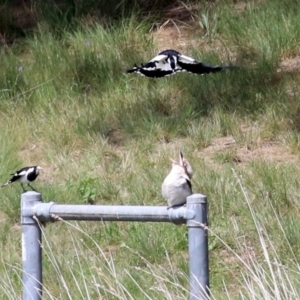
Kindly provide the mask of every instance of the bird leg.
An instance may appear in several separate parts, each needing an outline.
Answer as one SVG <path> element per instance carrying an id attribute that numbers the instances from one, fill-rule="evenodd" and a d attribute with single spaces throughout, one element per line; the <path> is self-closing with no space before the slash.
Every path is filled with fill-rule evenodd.
<path id="1" fill-rule="evenodd" d="M 37 191 L 31 186 L 28 182 L 28 186 L 34 191 Z"/>
<path id="2" fill-rule="evenodd" d="M 24 193 L 28 191 L 24 188 L 24 187 L 22 183 L 21 184 L 22 188 Z"/>

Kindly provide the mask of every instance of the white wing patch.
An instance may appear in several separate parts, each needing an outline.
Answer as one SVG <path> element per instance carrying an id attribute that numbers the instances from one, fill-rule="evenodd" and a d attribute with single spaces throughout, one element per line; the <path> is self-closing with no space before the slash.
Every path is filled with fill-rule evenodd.
<path id="1" fill-rule="evenodd" d="M 24 170 L 18 173 L 17 171 L 14 175 L 15 176 L 23 176 L 27 174 L 28 170 Z"/>
<path id="2" fill-rule="evenodd" d="M 165 60 L 165 62 L 168 57 L 167 55 L 157 55 L 157 56 L 150 60 L 150 62 L 160 62 Z"/>
<path id="3" fill-rule="evenodd" d="M 29 168 L 26 172 L 26 174 L 28 174 L 34 171 L 34 168 L 33 167 Z"/>
<path id="4" fill-rule="evenodd" d="M 198 61 L 188 56 L 183 55 L 179 55 L 178 60 L 180 62 L 187 64 L 195 64 L 199 63 Z"/>

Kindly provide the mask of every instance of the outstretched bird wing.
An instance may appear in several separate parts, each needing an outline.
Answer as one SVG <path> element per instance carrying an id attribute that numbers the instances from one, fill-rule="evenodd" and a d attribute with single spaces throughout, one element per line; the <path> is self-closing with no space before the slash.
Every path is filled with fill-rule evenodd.
<path id="1" fill-rule="evenodd" d="M 214 66 L 203 63 L 196 60 L 190 57 L 183 55 L 180 54 L 178 58 L 178 66 L 180 67 L 177 72 L 184 72 L 184 71 L 200 75 L 220 71 L 228 67 L 218 66 Z"/>
<path id="2" fill-rule="evenodd" d="M 140 66 L 135 65 L 134 68 L 127 70 L 127 73 L 137 73 L 144 76 L 156 78 L 161 77 L 177 74 L 175 73 L 180 72 L 189 72 L 195 74 L 202 75 L 204 74 L 218 72 L 224 69 L 234 68 L 234 66 L 219 66 L 221 65 L 214 66 L 207 64 L 201 62 L 191 57 L 181 54 L 174 50 L 170 49 L 161 52 L 147 63 Z"/>

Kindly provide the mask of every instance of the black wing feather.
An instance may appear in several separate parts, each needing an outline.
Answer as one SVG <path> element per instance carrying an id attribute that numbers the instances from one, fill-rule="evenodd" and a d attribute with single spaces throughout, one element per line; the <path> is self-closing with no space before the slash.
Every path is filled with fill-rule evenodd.
<path id="1" fill-rule="evenodd" d="M 213 66 L 209 65 L 199 62 L 195 64 L 186 63 L 179 61 L 178 60 L 178 65 L 185 71 L 200 75 L 202 74 L 206 74 L 211 73 L 218 72 L 224 69 L 224 67 L 220 66 Z"/>
<path id="2" fill-rule="evenodd" d="M 192 185 L 191 180 L 186 180 L 187 183 L 192 193 Z"/>
<path id="3" fill-rule="evenodd" d="M 141 68 L 137 71 L 143 75 L 148 77 L 159 78 L 174 74 L 174 71 L 170 70 L 162 70 L 158 69 L 154 70 L 147 70 L 143 68 Z"/>
<path id="4" fill-rule="evenodd" d="M 12 174 L 10 175 L 15 175 L 7 182 L 11 183 L 16 181 L 22 177 L 22 175 L 16 175 Z"/>
<path id="5" fill-rule="evenodd" d="M 179 57 L 180 53 L 174 50 L 170 49 L 166 50 L 165 50 L 159 53 L 158 55 L 164 55 L 171 56 L 175 56 Z"/>
<path id="6" fill-rule="evenodd" d="M 35 168 L 35 166 L 31 166 L 27 167 L 24 167 L 15 172 L 16 173 L 10 174 L 13 175 L 18 174 L 24 171 L 26 171 L 31 168 Z"/>

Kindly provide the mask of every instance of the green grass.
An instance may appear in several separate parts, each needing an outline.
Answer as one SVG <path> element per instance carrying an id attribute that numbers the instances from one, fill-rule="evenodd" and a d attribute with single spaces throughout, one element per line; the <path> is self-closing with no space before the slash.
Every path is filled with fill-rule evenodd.
<path id="1" fill-rule="evenodd" d="M 27 38 L 1 51 L 0 102 L 1 182 L 6 182 L 10 173 L 25 165 L 40 164 L 43 170 L 35 185 L 45 200 L 60 203 L 126 205 L 166 205 L 159 188 L 170 167 L 169 157 L 176 157 L 181 149 L 196 171 L 193 180 L 194 191 L 207 194 L 209 202 L 210 236 L 209 240 L 212 299 L 295 299 L 299 298 L 299 201 L 299 96 L 297 88 L 300 77 L 298 69 L 278 71 L 283 59 L 296 57 L 299 50 L 299 2 L 263 1 L 241 3 L 242 10 L 232 0 L 200 8 L 193 29 L 194 40 L 187 40 L 185 53 L 211 63 L 226 63 L 229 59 L 239 67 L 230 71 L 201 77 L 185 74 L 155 80 L 123 73 L 129 68 L 154 56 L 159 47 L 152 33 L 151 15 L 143 22 L 135 15 L 105 25 L 78 18 L 61 20 L 60 31 L 51 27 L 46 17 Z M 63 222 L 48 225 L 43 230 L 44 299 L 188 299 L 187 227 L 169 224 L 94 222 Z M 0 247 L 0 299 L 20 299 L 22 294 L 21 277 L 20 186 L 14 185 L 1 190 Z M 61 15 L 48 16 L 52 21 Z"/>

